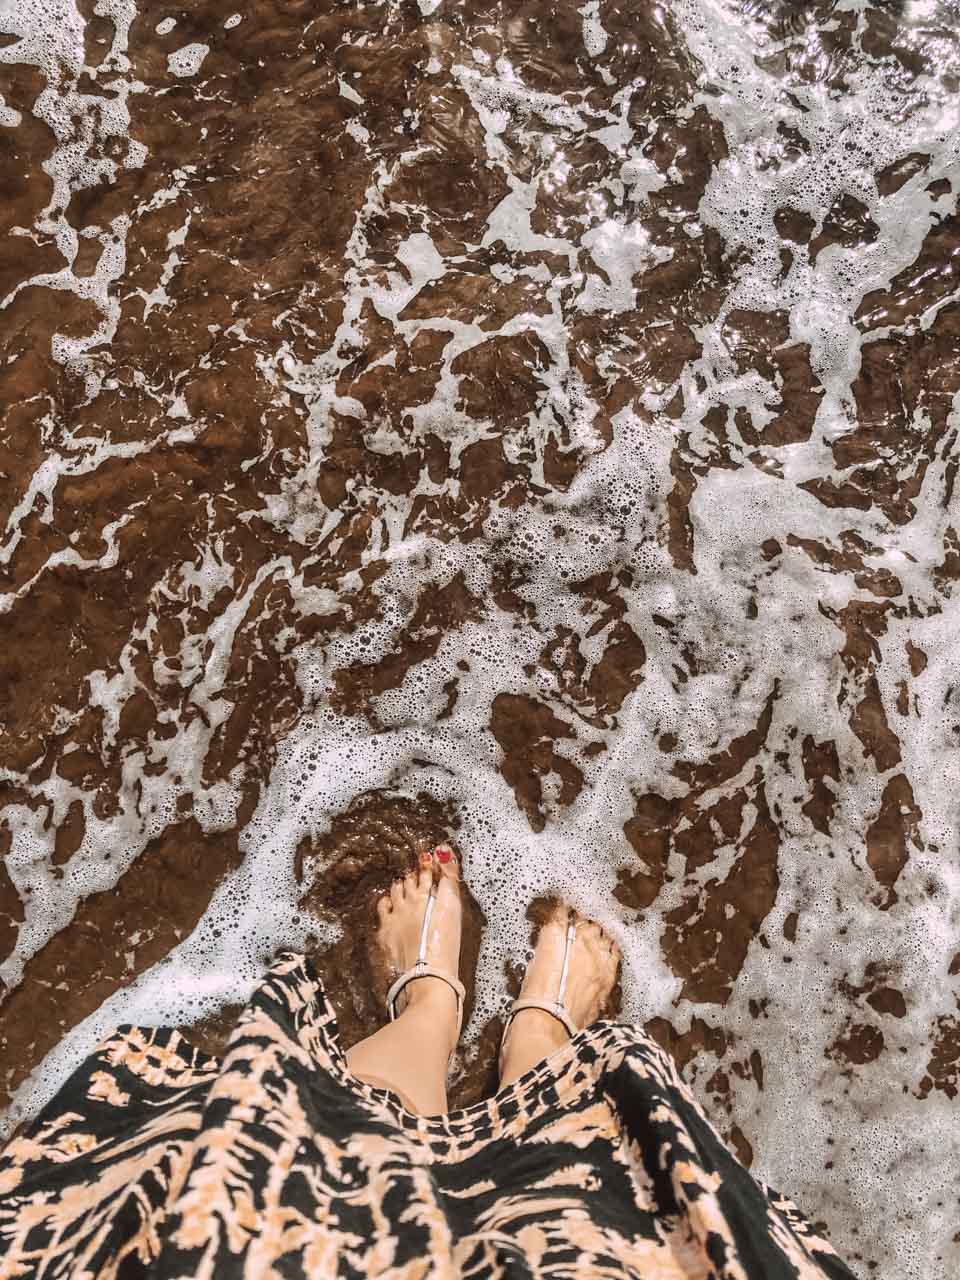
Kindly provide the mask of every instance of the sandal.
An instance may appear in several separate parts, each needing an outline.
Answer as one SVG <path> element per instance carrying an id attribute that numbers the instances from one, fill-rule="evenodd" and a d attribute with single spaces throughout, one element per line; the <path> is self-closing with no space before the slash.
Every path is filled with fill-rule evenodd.
<path id="1" fill-rule="evenodd" d="M 427 963 L 426 955 L 431 917 L 437 900 L 437 886 L 434 882 L 428 895 L 420 936 L 417 958 L 413 966 L 400 975 L 387 991 L 386 1001 L 391 1022 L 397 1018 L 396 1001 L 400 994 L 409 983 L 421 977 L 431 977 L 443 980 L 454 992 L 457 999 L 457 1040 L 461 1032 L 465 995 L 465 988 L 458 978 Z"/>
<path id="2" fill-rule="evenodd" d="M 576 921 L 570 921 L 567 926 L 565 944 L 560 977 L 556 998 L 553 1002 L 532 998 L 520 998 L 513 1003 L 505 1026 L 501 1043 L 501 1052 L 514 1017 L 519 1012 L 525 1009 L 536 1009 L 546 1012 L 561 1022 L 571 1038 L 580 1030 L 565 1009 L 564 1002 L 570 959 L 576 934 L 577 925 Z"/>

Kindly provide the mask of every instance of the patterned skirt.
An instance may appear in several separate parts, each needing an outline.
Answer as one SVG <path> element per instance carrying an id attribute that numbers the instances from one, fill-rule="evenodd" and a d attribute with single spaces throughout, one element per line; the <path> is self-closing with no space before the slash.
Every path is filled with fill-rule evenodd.
<path id="1" fill-rule="evenodd" d="M 339 1044 L 335 1015 L 307 958 L 287 953 L 275 964 L 245 1010 L 222 1059 L 195 1049 L 175 1030 L 122 1026 L 72 1076 L 27 1132 L 11 1141 L 0 1159 L 0 1277 L 61 1277 L 88 1280 L 215 1278 L 387 1277 L 408 1280 L 430 1277 L 642 1277 L 646 1280 L 790 1280 L 853 1275 L 793 1204 L 753 1179 L 714 1132 L 666 1054 L 638 1028 L 598 1023 L 489 1100 L 439 1117 L 417 1117 L 391 1091 L 369 1086 L 352 1077 Z"/>

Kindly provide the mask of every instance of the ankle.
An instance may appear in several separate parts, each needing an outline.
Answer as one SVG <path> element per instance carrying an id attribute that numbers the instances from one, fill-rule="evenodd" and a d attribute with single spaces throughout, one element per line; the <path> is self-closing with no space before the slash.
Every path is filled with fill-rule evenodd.
<path id="1" fill-rule="evenodd" d="M 517 1011 L 513 1016 L 509 1030 L 508 1041 L 515 1037 L 520 1040 L 534 1040 L 555 1043 L 558 1047 L 570 1039 L 566 1029 L 559 1019 L 546 1011 L 538 1008 L 526 1008 Z"/>
<path id="2" fill-rule="evenodd" d="M 448 1056 L 457 1043 L 458 1002 L 456 994 L 451 987 L 441 980 L 429 975 L 411 980 L 404 991 L 405 1002 L 397 1020 L 409 1014 L 424 1021 L 430 1028 L 431 1038 L 443 1046 Z"/>
<path id="3" fill-rule="evenodd" d="M 539 1009 L 525 1009 L 517 1012 L 511 1021 L 501 1053 L 500 1064 L 501 1083 L 508 1083 L 524 1073 L 532 1066 L 551 1055 L 568 1042 L 570 1038 L 563 1024 L 551 1015 Z"/>

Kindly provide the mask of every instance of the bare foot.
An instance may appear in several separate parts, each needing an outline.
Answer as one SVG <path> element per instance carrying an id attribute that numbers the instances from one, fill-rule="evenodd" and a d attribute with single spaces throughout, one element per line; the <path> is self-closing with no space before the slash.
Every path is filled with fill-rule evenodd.
<path id="1" fill-rule="evenodd" d="M 585 919 L 572 909 L 560 904 L 541 928 L 533 957 L 527 969 L 521 989 L 521 998 L 536 998 L 551 1004 L 556 998 L 560 981 L 568 922 L 576 923 L 577 927 L 570 957 L 564 1000 L 565 1011 L 578 1028 L 586 1027 L 598 1018 L 613 988 L 621 959 L 619 949 L 597 923 Z M 501 1087 L 506 1086 L 570 1039 L 567 1030 L 557 1018 L 540 1009 L 525 1009 L 517 1012 L 510 1024 L 501 1049 Z"/>
<path id="2" fill-rule="evenodd" d="M 386 961 L 392 980 L 412 967 L 417 959 L 421 933 L 430 890 L 436 880 L 437 895 L 430 923 L 425 957 L 428 964 L 458 978 L 462 910 L 457 857 L 448 845 L 440 845 L 431 853 L 420 854 L 420 867 L 393 885 L 377 904 L 378 926 L 376 942 Z M 401 1012 L 410 1006 L 430 1005 L 433 1009 L 439 1037 L 449 1043 L 448 1052 L 452 1051 L 457 1039 L 457 998 L 453 989 L 437 977 L 424 976 L 412 980 L 398 995 L 397 1008 Z"/>

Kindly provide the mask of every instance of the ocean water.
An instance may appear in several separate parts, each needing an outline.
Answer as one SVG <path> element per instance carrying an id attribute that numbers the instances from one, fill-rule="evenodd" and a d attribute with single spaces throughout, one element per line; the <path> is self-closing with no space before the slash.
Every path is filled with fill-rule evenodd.
<path id="1" fill-rule="evenodd" d="M 588 0 L 136 4 L 134 0 L 0 0 L 0 852 L 0 1066 L 10 1125 L 35 1112 L 104 1033 L 120 1022 L 206 1024 L 242 1002 L 279 947 L 310 947 L 342 982 L 345 1021 L 370 1015 L 350 964 L 368 946 L 369 896 L 423 838 L 453 833 L 484 925 L 462 1074 L 487 1066 L 510 971 L 528 950 L 530 899 L 558 894 L 605 923 L 625 952 L 622 1010 L 673 1050 L 713 1120 L 756 1174 L 797 1200 L 863 1276 L 948 1280 L 959 1266 L 960 1076 L 960 607 L 960 404 L 960 6 L 953 0 L 671 0 L 660 5 Z"/>

